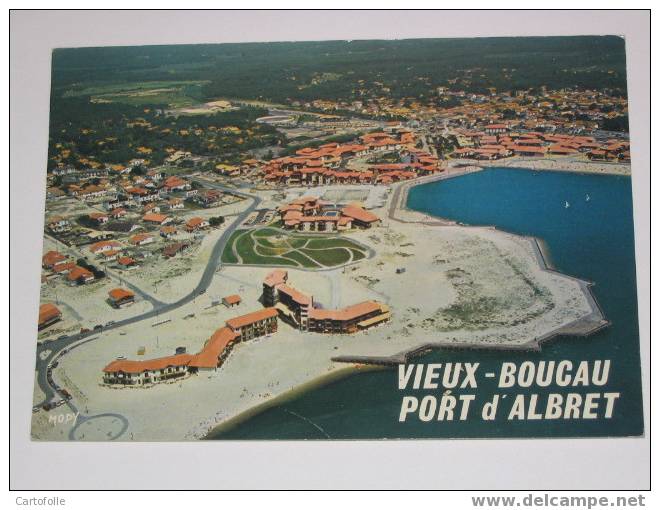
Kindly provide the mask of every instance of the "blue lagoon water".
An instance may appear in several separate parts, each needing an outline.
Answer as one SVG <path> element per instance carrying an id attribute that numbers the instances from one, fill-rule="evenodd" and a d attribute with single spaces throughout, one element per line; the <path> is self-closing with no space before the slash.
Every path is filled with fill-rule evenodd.
<path id="1" fill-rule="evenodd" d="M 314 390 L 263 412 L 229 430 L 211 435 L 211 439 L 361 439 L 394 438 L 632 436 L 643 434 L 631 181 L 626 177 L 493 168 L 480 172 L 411 188 L 407 205 L 412 209 L 473 225 L 495 225 L 503 230 L 538 237 L 546 243 L 551 261 L 558 270 L 594 282 L 593 292 L 611 323 L 610 327 L 590 337 L 564 337 L 546 343 L 540 352 L 453 350 L 436 350 L 414 361 L 421 363 L 480 362 L 480 370 L 497 371 L 503 361 L 574 360 L 610 359 L 612 363 L 609 381 L 605 387 L 587 390 L 597 392 L 621 392 L 611 419 L 510 421 L 504 415 L 491 422 L 479 420 L 422 422 L 414 417 L 402 424 L 398 420 L 402 396 L 415 391 L 401 392 L 397 386 L 397 371 L 393 369 L 356 374 Z M 495 380 L 480 379 L 475 406 L 497 391 Z M 567 389 L 551 387 L 544 391 L 566 393 Z M 419 397 L 429 394 L 429 390 L 419 390 Z"/>

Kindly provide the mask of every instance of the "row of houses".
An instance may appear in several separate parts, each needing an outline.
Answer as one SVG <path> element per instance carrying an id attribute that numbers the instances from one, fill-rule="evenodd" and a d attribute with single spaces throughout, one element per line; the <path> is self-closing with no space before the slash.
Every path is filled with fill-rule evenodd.
<path id="1" fill-rule="evenodd" d="M 522 133 L 510 132 L 505 124 L 497 124 L 493 130 L 486 126 L 483 131 L 460 131 L 459 139 L 461 146 L 453 151 L 450 157 L 488 160 L 505 158 L 513 156 L 534 157 L 544 157 L 545 155 L 566 156 L 584 154 L 591 159 L 617 160 L 630 161 L 630 147 L 629 142 L 617 140 L 609 140 L 605 142 L 599 142 L 593 137 L 537 132 L 528 132 Z"/>
<path id="2" fill-rule="evenodd" d="M 378 132 L 362 135 L 357 143 L 348 143 L 344 144 L 334 143 L 324 144 L 317 148 L 305 148 L 297 150 L 295 155 L 274 159 L 260 169 L 264 183 L 278 185 L 301 185 L 310 186 L 340 184 L 369 184 L 388 183 L 399 180 L 408 179 L 441 171 L 437 158 L 414 147 L 415 139 L 413 132 L 406 130 L 400 130 L 395 133 Z M 352 158 L 393 151 L 398 151 L 411 161 L 390 174 L 383 174 L 377 167 L 361 170 L 348 170 L 342 168 L 347 161 Z"/>
<path id="3" fill-rule="evenodd" d="M 150 385 L 182 377 L 188 374 L 215 370 L 222 365 L 234 346 L 238 343 L 271 334 L 277 331 L 277 321 L 278 313 L 273 307 L 260 310 L 226 320 L 225 326 L 215 331 L 211 337 L 207 340 L 201 350 L 195 354 L 189 354 L 180 349 L 173 355 L 149 360 L 134 360 L 118 359 L 111 362 L 103 368 L 103 383 L 110 385 Z"/>

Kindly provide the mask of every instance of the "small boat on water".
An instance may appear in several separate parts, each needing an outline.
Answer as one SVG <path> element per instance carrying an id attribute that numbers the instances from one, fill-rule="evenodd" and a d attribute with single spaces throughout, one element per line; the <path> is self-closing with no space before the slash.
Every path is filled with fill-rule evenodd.
<path id="1" fill-rule="evenodd" d="M 588 193 L 585 198 L 586 203 L 587 202 L 590 201 L 590 196 Z"/>
<path id="2" fill-rule="evenodd" d="M 565 203 L 565 207 L 564 205 L 565 208 L 569 208 L 570 206 L 569 202 L 567 200 Z"/>

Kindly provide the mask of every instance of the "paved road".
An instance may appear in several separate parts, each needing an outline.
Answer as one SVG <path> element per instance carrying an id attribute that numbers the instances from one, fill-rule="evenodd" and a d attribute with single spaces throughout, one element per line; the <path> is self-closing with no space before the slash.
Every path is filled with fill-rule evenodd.
<path id="1" fill-rule="evenodd" d="M 145 300 L 151 303 L 153 307 L 156 307 L 164 305 L 164 303 L 135 285 L 127 281 L 120 275 L 107 267 L 106 263 L 94 264 L 100 267 L 105 273 L 120 282 L 120 285 L 127 287 L 143 298 Z M 49 234 L 44 234 L 57 246 L 62 246 L 61 251 L 71 254 L 76 259 L 82 258 L 86 259 L 87 257 L 83 251 L 76 246 L 69 246 Z"/>
<path id="2" fill-rule="evenodd" d="M 257 196 L 245 193 L 204 180 L 198 179 L 198 181 L 206 186 L 235 194 L 252 201 L 251 205 L 236 217 L 232 224 L 227 227 L 214 246 L 204 271 L 197 286 L 190 293 L 173 303 L 161 303 L 146 313 L 115 322 L 98 330 L 73 335 L 38 346 L 36 359 L 37 381 L 46 398 L 40 406 L 54 398 L 58 394 L 47 376 L 47 366 L 53 361 L 59 358 L 63 349 L 70 350 L 78 346 L 93 340 L 97 340 L 97 337 L 87 338 L 99 333 L 115 329 L 156 317 L 161 314 L 173 311 L 192 301 L 208 288 L 220 263 L 221 256 L 224 248 L 232 233 L 261 203 L 261 199 Z M 77 406 L 71 401 L 66 404 L 73 412 L 77 412 Z M 92 417 L 81 416 L 79 420 L 83 421 Z M 41 355 L 47 351 L 51 351 L 41 359 Z"/>

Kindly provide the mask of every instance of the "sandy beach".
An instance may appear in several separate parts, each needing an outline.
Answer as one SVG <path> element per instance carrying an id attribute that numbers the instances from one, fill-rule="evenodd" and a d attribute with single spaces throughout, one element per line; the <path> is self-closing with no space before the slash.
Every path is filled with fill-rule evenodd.
<path id="1" fill-rule="evenodd" d="M 577 324 L 595 312 L 584 282 L 545 269 L 535 241 L 486 227 L 444 226 L 437 220 L 409 210 L 398 210 L 394 220 L 388 217 L 389 203 L 375 211 L 384 221 L 380 227 L 348 234 L 376 251 L 375 257 L 344 268 L 322 271 L 289 270 L 289 284 L 314 297 L 315 302 L 325 308 L 340 307 L 372 298 L 389 305 L 393 313 L 390 323 L 353 335 L 327 335 L 298 331 L 280 321 L 277 333 L 237 345 L 219 370 L 145 388 L 120 388 L 101 385 L 102 367 L 119 356 L 139 360 L 138 348 L 145 348 L 145 359 L 169 355 L 179 346 L 196 353 L 207 338 L 229 318 L 260 308 L 261 283 L 270 268 L 227 266 L 217 272 L 206 294 L 156 320 L 143 321 L 99 334 L 99 338 L 74 349 L 61 358 L 53 378 L 64 383 L 72 394 L 80 411 L 91 418 L 71 431 L 71 424 L 49 424 L 46 415 L 63 411 L 65 407 L 35 415 L 33 437 L 37 439 L 61 439 L 106 440 L 116 432 L 121 440 L 145 441 L 199 439 L 215 428 L 235 422 L 265 406 L 312 386 L 357 370 L 356 363 L 399 358 L 425 345 L 491 348 L 538 348 L 538 342 L 552 333 Z M 228 309 L 221 305 L 211 306 L 215 295 L 240 294 L 243 300 L 239 308 Z M 191 287 L 197 281 L 190 272 Z M 204 261 L 203 252 L 194 257 Z M 596 325 L 587 321 L 586 328 Z"/>

